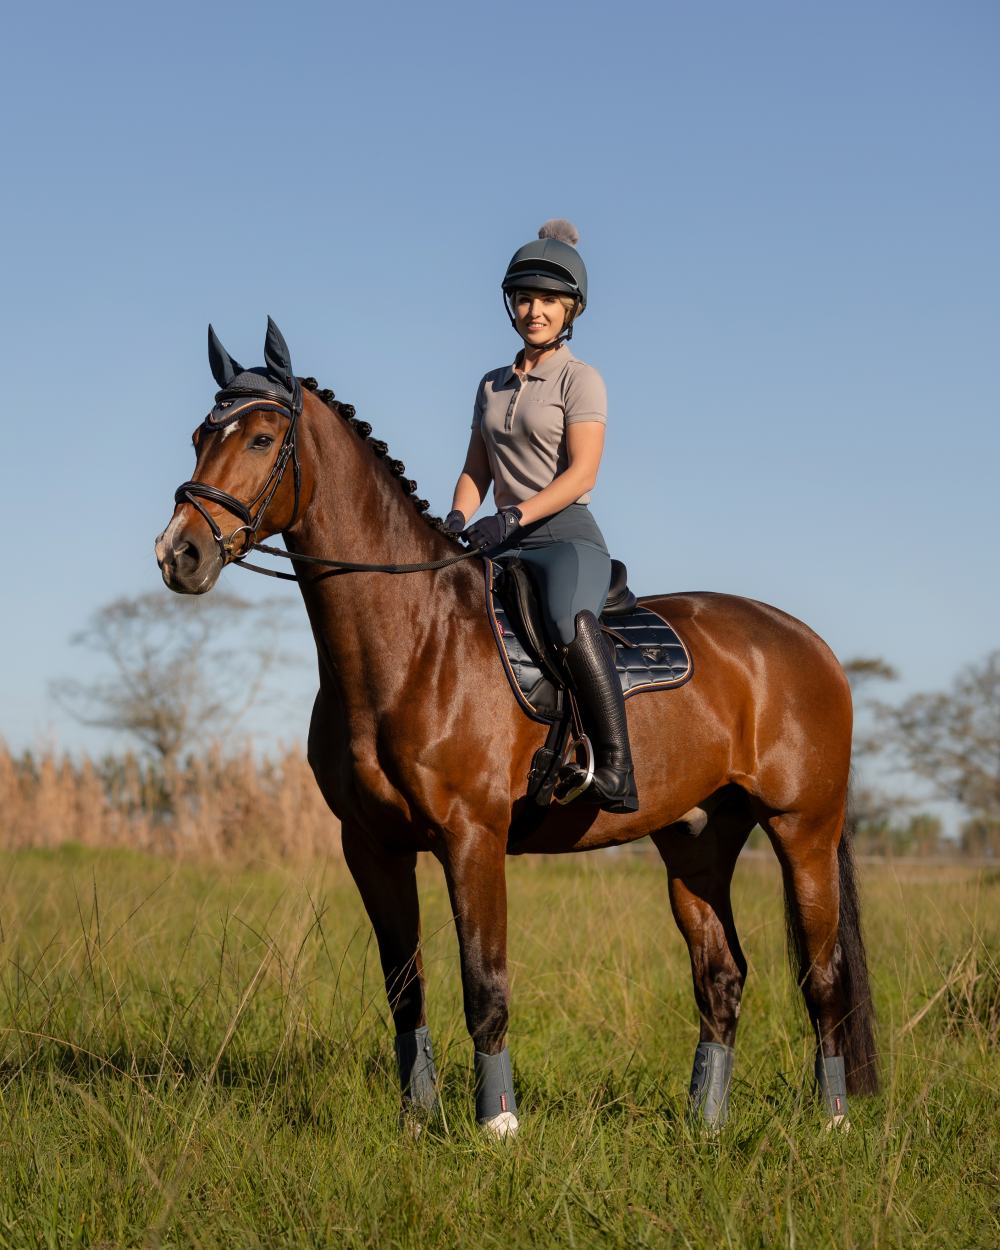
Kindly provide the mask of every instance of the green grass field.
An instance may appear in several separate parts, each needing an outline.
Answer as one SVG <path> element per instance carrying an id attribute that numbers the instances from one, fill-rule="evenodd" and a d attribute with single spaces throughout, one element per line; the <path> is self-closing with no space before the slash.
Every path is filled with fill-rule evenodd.
<path id="1" fill-rule="evenodd" d="M 635 853 L 510 863 L 512 1051 L 522 1115 L 522 1133 L 512 1145 L 483 1142 L 472 1124 L 471 1051 L 461 1012 L 456 945 L 440 871 L 432 861 L 421 867 L 430 1008 L 447 1123 L 414 1141 L 399 1135 L 392 1040 L 374 945 L 355 889 L 341 864 L 301 871 L 183 866 L 133 853 L 66 850 L 0 856 L 0 939 L 3 951 L 0 1122 L 0 1247 L 472 1246 L 899 1247 L 1000 1247 L 1000 981 L 1000 872 L 956 867 L 860 865 L 884 1067 L 884 1093 L 854 1106 L 852 1133 L 825 1135 L 810 1091 L 811 1047 L 801 1001 L 786 964 L 778 872 L 770 858 L 749 858 L 738 867 L 734 905 L 751 969 L 743 1007 L 731 1122 L 717 1141 L 692 1130 L 685 1117 L 686 1087 L 697 1034 L 686 952 L 670 916 L 660 861 Z"/>

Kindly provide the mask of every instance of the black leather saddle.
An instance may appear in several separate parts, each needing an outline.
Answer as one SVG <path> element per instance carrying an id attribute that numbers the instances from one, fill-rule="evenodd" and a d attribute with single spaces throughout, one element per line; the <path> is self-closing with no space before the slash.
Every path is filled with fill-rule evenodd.
<path id="1" fill-rule="evenodd" d="M 496 562 L 484 558 L 487 612 L 512 691 L 527 714 L 534 719 L 548 724 L 562 719 L 564 712 L 564 680 L 546 632 L 537 591 L 529 569 L 516 558 Z M 612 560 L 612 584 L 600 620 L 609 645 L 613 646 L 615 663 L 625 699 L 639 692 L 674 688 L 683 684 L 692 676 L 692 662 L 686 646 L 668 622 L 651 609 L 640 605 L 627 584 L 627 570 L 621 561 Z"/>

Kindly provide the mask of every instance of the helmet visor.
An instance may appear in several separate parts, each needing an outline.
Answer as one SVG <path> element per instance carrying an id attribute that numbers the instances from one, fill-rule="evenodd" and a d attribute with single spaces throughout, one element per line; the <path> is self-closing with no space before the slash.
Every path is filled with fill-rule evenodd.
<path id="1" fill-rule="evenodd" d="M 553 291 L 579 297 L 580 291 L 577 282 L 571 273 L 559 266 L 541 266 L 536 262 L 530 262 L 521 267 L 513 268 L 506 273 L 501 287 L 508 295 L 519 289 Z"/>

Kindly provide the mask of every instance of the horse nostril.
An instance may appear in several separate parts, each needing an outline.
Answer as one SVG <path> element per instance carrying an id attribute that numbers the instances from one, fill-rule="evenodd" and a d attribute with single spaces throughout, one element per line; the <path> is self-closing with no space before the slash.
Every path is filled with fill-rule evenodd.
<path id="1" fill-rule="evenodd" d="M 192 567 L 196 567 L 200 564 L 201 558 L 201 554 L 197 545 L 189 540 L 179 544 L 175 549 L 175 559 L 178 564 L 184 563 Z"/>

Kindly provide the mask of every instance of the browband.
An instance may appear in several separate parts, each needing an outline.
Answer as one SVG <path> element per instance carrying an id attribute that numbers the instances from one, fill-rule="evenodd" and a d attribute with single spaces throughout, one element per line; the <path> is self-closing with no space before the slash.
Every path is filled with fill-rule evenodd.
<path id="1" fill-rule="evenodd" d="M 225 428 L 244 416 L 256 411 L 274 411 L 286 417 L 291 416 L 292 408 L 290 404 L 281 400 L 258 396 L 248 395 L 239 396 L 231 394 L 224 398 L 218 397 L 215 406 L 205 417 L 204 424 L 208 430 L 213 431 Z"/>

